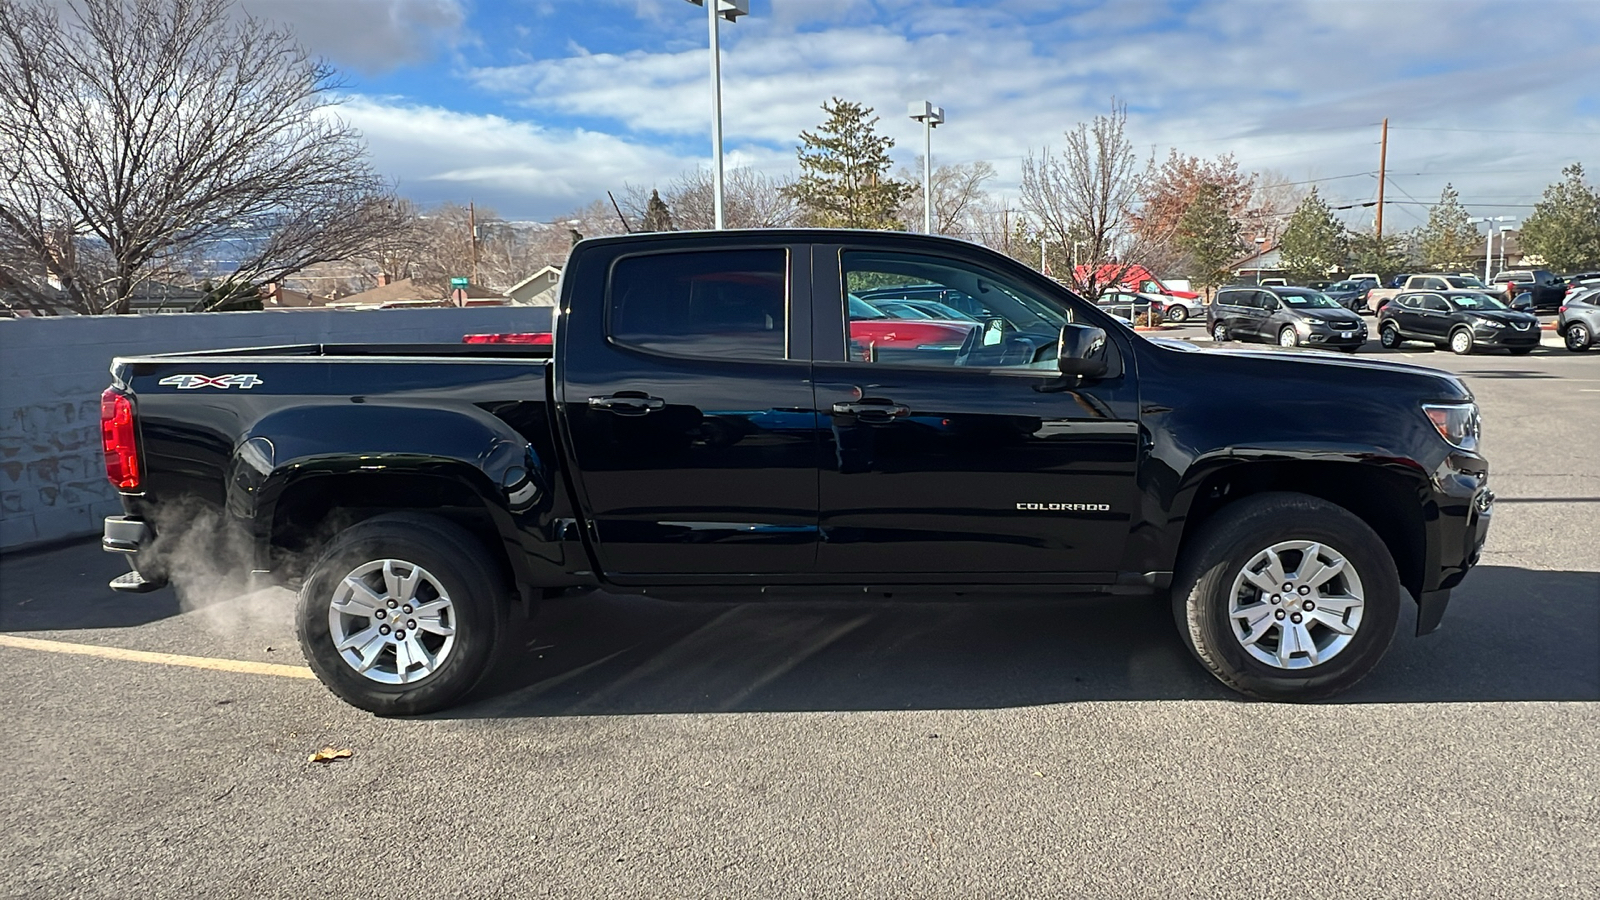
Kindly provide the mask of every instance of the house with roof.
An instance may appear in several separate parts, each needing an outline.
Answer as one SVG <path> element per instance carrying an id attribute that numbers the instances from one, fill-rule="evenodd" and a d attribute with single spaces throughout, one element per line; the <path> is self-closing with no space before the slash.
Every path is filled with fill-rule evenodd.
<path id="1" fill-rule="evenodd" d="M 562 267 L 552 265 L 544 267 L 505 291 L 503 295 L 506 299 L 507 305 L 522 306 L 556 306 Z"/>

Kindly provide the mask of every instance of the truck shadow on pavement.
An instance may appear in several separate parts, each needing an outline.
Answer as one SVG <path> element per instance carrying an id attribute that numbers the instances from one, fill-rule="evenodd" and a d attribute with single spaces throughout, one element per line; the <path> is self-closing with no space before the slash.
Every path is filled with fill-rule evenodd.
<path id="1" fill-rule="evenodd" d="M 1182 646 L 1165 603 L 1130 598 L 899 600 L 722 604 L 681 603 L 599 593 L 551 601 L 517 632 L 521 644 L 468 703 L 443 715 L 448 718 L 498 718 L 659 713 L 997 708 L 1079 701 L 1237 699 L 1202 670 Z M 1379 669 L 1335 703 L 1600 700 L 1600 573 L 1542 571 L 1481 565 L 1456 593 L 1440 633 L 1415 639 L 1415 606 L 1407 602 L 1394 644 Z"/>
<path id="2" fill-rule="evenodd" d="M 654 713 L 998 708 L 1080 701 L 1238 699 L 1203 671 L 1182 646 L 1166 603 L 1136 598 L 966 597 L 693 603 L 595 593 L 549 600 L 530 623 L 514 616 L 511 649 L 471 699 L 441 717 L 472 719 Z M 1415 639 L 1415 606 L 1406 602 L 1395 641 L 1378 670 L 1335 703 L 1600 700 L 1600 574 L 1480 565 L 1457 590 L 1439 633 Z M 217 640 L 202 618 L 176 630 L 177 621 L 203 612 L 183 612 L 171 588 L 144 595 L 115 594 L 104 582 L 125 569 L 123 562 L 88 543 L 36 553 L 6 554 L 0 561 L 0 632 L 49 633 L 54 640 L 82 640 L 72 632 L 119 629 L 118 635 L 90 639 L 138 650 L 158 631 L 185 644 L 160 648 L 208 657 L 269 638 L 250 623 L 230 640 Z"/>

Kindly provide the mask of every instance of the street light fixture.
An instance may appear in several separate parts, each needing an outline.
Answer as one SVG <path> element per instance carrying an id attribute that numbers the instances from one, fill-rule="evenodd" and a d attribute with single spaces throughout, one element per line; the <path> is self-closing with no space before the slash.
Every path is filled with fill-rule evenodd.
<path id="1" fill-rule="evenodd" d="M 722 124 L 721 117 L 719 18 L 734 22 L 740 16 L 749 14 L 749 0 L 687 0 L 689 2 L 707 9 L 709 28 L 710 72 L 712 119 L 714 228 L 721 231 L 724 227 Z"/>
<path id="2" fill-rule="evenodd" d="M 1495 223 L 1501 223 L 1515 221 L 1517 217 L 1509 215 L 1501 215 L 1501 216 L 1477 218 L 1470 220 L 1474 223 L 1482 222 L 1488 225 L 1486 232 L 1486 249 L 1483 281 L 1487 286 L 1491 277 L 1491 263 L 1493 255 L 1493 238 L 1495 230 Z M 1505 229 L 1502 226 L 1502 242 Z"/>
<path id="3" fill-rule="evenodd" d="M 925 135 L 924 170 L 923 186 L 924 200 L 924 233 L 933 233 L 932 224 L 931 183 L 931 130 L 946 121 L 943 107 L 935 107 L 928 101 L 913 101 L 908 106 L 909 118 L 923 123 Z"/>

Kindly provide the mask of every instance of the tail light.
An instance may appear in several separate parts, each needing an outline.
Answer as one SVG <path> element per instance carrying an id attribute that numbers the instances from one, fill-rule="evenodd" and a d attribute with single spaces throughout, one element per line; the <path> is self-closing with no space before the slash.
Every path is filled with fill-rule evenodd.
<path id="1" fill-rule="evenodd" d="M 463 343 L 472 344 L 512 344 L 535 345 L 553 345 L 553 332 L 541 332 L 539 333 L 512 333 L 468 334 L 463 336 Z"/>
<path id="2" fill-rule="evenodd" d="M 101 404 L 102 439 L 108 480 L 121 491 L 137 491 L 140 486 L 140 472 L 135 419 L 131 400 L 113 387 L 102 393 Z"/>

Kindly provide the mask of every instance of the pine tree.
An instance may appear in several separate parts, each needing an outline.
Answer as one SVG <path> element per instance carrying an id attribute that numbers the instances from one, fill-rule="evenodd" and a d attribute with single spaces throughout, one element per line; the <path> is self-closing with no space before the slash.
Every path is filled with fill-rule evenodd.
<path id="1" fill-rule="evenodd" d="M 1226 283 L 1229 277 L 1229 263 L 1238 254 L 1240 225 L 1230 214 L 1230 203 L 1221 186 L 1209 182 L 1202 185 L 1178 222 L 1176 231 L 1177 245 L 1194 260 L 1194 280 L 1201 288 L 1211 288 Z"/>
<path id="2" fill-rule="evenodd" d="M 658 190 L 652 189 L 641 224 L 640 230 L 646 232 L 659 232 L 676 230 L 670 209 L 660 196 Z"/>
<path id="3" fill-rule="evenodd" d="M 821 226 L 895 230 L 905 227 L 896 214 L 903 201 L 913 192 L 913 186 L 887 177 L 891 162 L 887 152 L 893 145 L 893 139 L 877 134 L 874 127 L 878 121 L 871 108 L 835 97 L 821 107 L 829 117 L 815 132 L 801 131 L 798 153 L 801 176 L 789 191 L 805 211 L 810 224 Z"/>
<path id="4" fill-rule="evenodd" d="M 1348 242 L 1350 256 L 1348 265 L 1351 271 L 1376 274 L 1386 283 L 1391 277 L 1413 268 L 1405 251 L 1405 236 L 1391 235 L 1379 241 L 1373 233 L 1360 232 L 1349 235 Z"/>
<path id="5" fill-rule="evenodd" d="M 1525 252 L 1538 255 L 1546 267 L 1563 272 L 1600 268 L 1600 192 L 1586 184 L 1581 162 L 1562 169 L 1563 180 L 1549 185 L 1521 231 L 1522 246 Z"/>
<path id="6" fill-rule="evenodd" d="M 1295 210 L 1288 223 L 1280 240 L 1280 252 L 1286 272 L 1292 280 L 1307 281 L 1324 277 L 1343 263 L 1346 249 L 1344 230 L 1314 186 L 1311 191 Z"/>
<path id="7" fill-rule="evenodd" d="M 1461 270 L 1481 261 L 1482 240 L 1470 217 L 1459 201 L 1459 195 L 1452 185 L 1447 183 L 1437 204 L 1430 208 L 1427 224 L 1421 230 L 1420 239 L 1422 262 L 1427 266 L 1441 271 Z"/>

